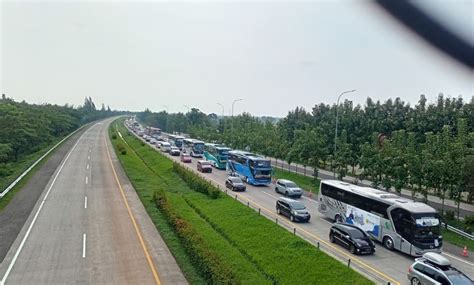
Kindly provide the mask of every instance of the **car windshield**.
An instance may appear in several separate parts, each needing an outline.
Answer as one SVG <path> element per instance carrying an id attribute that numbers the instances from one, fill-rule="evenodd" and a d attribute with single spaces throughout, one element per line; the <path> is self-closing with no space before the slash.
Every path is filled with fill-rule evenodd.
<path id="1" fill-rule="evenodd" d="M 304 205 L 302 203 L 298 202 L 291 202 L 290 205 L 291 203 L 291 208 L 295 210 L 304 210 L 306 209 Z"/>
<path id="2" fill-rule="evenodd" d="M 243 183 L 241 179 L 237 177 L 233 177 L 229 178 L 233 183 Z"/>
<path id="3" fill-rule="evenodd" d="M 455 270 L 451 270 L 446 272 L 445 272 L 449 280 L 455 285 L 471 285 L 474 283 L 468 277 L 461 273 Z"/>
<path id="4" fill-rule="evenodd" d="M 291 182 L 286 184 L 288 188 L 297 188 L 298 187 L 295 183 Z"/>
<path id="5" fill-rule="evenodd" d="M 347 231 L 352 238 L 357 239 L 361 239 L 365 238 L 365 235 L 359 230 L 353 228 L 349 228 L 348 230 L 347 228 Z"/>

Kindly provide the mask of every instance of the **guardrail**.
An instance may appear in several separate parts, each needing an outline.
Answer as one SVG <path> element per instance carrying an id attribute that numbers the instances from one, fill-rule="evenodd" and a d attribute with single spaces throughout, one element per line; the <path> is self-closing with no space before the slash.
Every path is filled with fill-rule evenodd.
<path id="1" fill-rule="evenodd" d="M 75 133 L 84 127 L 85 126 L 81 126 L 81 127 L 71 133 L 64 138 L 55 145 L 44 154 L 30 166 L 19 176 L 5 189 L 0 193 L 0 199 L 2 198 L 18 184 L 21 180 L 22 179 L 40 162 L 59 145 L 66 140 Z"/>
<path id="2" fill-rule="evenodd" d="M 474 235 L 472 235 L 463 231 L 459 229 L 449 225 L 445 223 L 442 223 L 442 224 L 446 229 L 454 232 L 464 237 L 469 239 L 474 240 Z"/>

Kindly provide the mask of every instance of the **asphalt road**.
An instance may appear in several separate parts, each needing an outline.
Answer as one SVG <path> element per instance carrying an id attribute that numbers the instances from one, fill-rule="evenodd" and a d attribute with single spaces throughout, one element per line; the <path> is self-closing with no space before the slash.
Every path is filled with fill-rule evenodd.
<path id="1" fill-rule="evenodd" d="M 9 203 L 0 213 L 0 223 L 1 227 L 0 236 L 0 263 L 2 262 L 26 221 L 47 184 L 65 156 L 85 130 L 85 128 L 83 128 L 59 146 L 27 182 L 23 188 L 18 191 Z"/>
<path id="2" fill-rule="evenodd" d="M 278 218 L 280 225 L 291 231 L 296 227 L 296 232 L 301 234 L 304 238 L 316 245 L 318 241 L 322 249 L 346 263 L 347 259 L 351 259 L 353 268 L 370 277 L 378 282 L 386 284 L 389 280 L 393 285 L 396 281 L 400 284 L 409 284 L 406 274 L 408 268 L 413 262 L 414 258 L 398 252 L 385 249 L 381 244 L 377 243 L 376 253 L 371 256 L 355 256 L 351 254 L 345 249 L 329 242 L 328 234 L 331 222 L 321 215 L 317 209 L 317 201 L 308 197 L 302 197 L 301 201 L 308 209 L 312 216 L 310 223 L 291 223 L 285 217 L 276 215 L 275 206 L 276 201 L 280 195 L 274 192 L 274 185 L 263 187 L 259 187 L 247 185 L 247 191 L 236 193 L 229 191 L 228 194 L 232 196 L 237 195 L 237 199 L 246 205 L 248 201 L 252 206 L 261 208 L 263 214 L 273 221 Z M 474 278 L 474 273 L 472 269 L 474 267 L 474 263 L 468 259 L 464 259 L 460 257 L 460 253 L 444 253 L 451 261 L 454 266 L 464 272 L 472 278 Z M 222 170 L 213 169 L 212 173 L 207 173 L 202 175 L 221 188 L 225 188 L 225 181 L 227 177 L 226 171 Z M 196 171 L 196 163 L 198 159 L 194 158 L 191 164 L 186 164 L 191 170 Z M 174 157 L 164 154 L 173 159 L 179 162 L 179 157 Z"/>
<path id="3" fill-rule="evenodd" d="M 43 193 L 0 267 L 0 276 L 5 284 L 170 284 L 186 284 L 185 279 L 142 206 L 122 171 L 108 139 L 107 128 L 111 119 L 95 124 L 85 131 L 65 157 L 44 189 Z"/>

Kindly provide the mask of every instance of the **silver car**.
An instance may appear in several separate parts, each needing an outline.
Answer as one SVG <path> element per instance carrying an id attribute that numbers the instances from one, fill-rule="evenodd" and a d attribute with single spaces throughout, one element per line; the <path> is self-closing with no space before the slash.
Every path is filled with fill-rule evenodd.
<path id="1" fill-rule="evenodd" d="M 298 188 L 297 184 L 292 181 L 284 179 L 278 179 L 276 182 L 275 187 L 275 191 L 278 193 L 284 194 L 286 196 L 296 197 L 300 198 L 303 194 L 303 190 L 299 187 Z"/>
<path id="2" fill-rule="evenodd" d="M 407 277 L 412 285 L 474 285 L 474 282 L 464 274 L 452 266 L 449 260 L 438 253 L 430 252 L 424 254 L 421 258 L 417 258 L 413 264 L 409 267 Z"/>

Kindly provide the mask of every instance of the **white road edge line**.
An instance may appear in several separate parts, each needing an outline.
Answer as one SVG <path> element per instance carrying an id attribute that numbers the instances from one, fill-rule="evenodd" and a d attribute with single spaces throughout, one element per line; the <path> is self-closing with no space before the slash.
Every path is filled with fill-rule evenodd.
<path id="1" fill-rule="evenodd" d="M 273 198 L 278 199 L 280 198 L 278 197 L 266 192 L 267 191 L 263 191 L 261 192 Z"/>
<path id="2" fill-rule="evenodd" d="M 87 196 L 85 196 L 84 204 L 84 208 L 87 209 Z"/>
<path id="3" fill-rule="evenodd" d="M 86 169 L 89 169 L 89 165 L 88 163 Z"/>
<path id="4" fill-rule="evenodd" d="M 442 253 L 450 257 L 462 262 L 467 264 L 471 266 L 474 266 L 474 263 L 469 262 L 465 260 L 459 258 L 455 256 L 443 251 Z"/>
<path id="5" fill-rule="evenodd" d="M 85 183 L 88 184 L 88 176 L 86 176 L 85 179 Z"/>
<path id="6" fill-rule="evenodd" d="M 304 196 L 302 196 L 302 198 L 312 202 L 316 204 L 319 203 L 315 200 L 311 199 Z"/>
<path id="7" fill-rule="evenodd" d="M 83 245 L 82 258 L 85 258 L 86 256 L 86 235 L 84 232 L 83 237 Z"/>
<path id="8" fill-rule="evenodd" d="M 6 281 L 24 245 L 32 229 L 47 198 L 48 197 L 51 190 L 54 185 L 57 178 L 61 172 L 65 164 L 68 160 L 70 156 L 80 141 L 82 137 L 82 134 L 81 136 L 68 154 L 63 162 L 60 167 L 54 178 L 43 199 L 38 209 L 35 214 L 33 219 L 28 228 L 9 266 L 4 276 L 1 281 L 1 284 L 5 284 Z"/>

